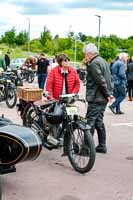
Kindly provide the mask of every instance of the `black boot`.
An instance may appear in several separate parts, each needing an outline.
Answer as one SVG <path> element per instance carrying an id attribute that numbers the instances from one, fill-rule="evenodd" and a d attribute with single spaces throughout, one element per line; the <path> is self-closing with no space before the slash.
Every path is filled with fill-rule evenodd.
<path id="1" fill-rule="evenodd" d="M 97 127 L 95 127 L 97 131 L 98 136 L 98 140 L 99 144 L 96 148 L 96 152 L 101 153 L 107 153 L 106 140 L 106 132 L 104 124 L 100 127 L 95 126 Z"/>
<path id="2" fill-rule="evenodd" d="M 101 153 L 107 153 L 107 148 L 105 144 L 99 144 L 96 148 L 96 152 Z"/>

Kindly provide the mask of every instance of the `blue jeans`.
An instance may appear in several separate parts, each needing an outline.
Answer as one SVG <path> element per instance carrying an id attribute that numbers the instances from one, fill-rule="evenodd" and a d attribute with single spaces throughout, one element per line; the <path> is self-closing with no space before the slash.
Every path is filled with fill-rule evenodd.
<path id="1" fill-rule="evenodd" d="M 47 77 L 47 73 L 43 74 L 38 74 L 38 84 L 40 89 L 44 89 L 45 82 Z"/>
<path id="2" fill-rule="evenodd" d="M 120 103 L 125 99 L 126 95 L 126 86 L 122 85 L 120 85 L 116 86 L 118 85 L 114 85 L 114 93 L 115 101 L 112 105 L 113 108 L 116 108 L 116 112 L 120 112 L 121 111 L 120 107 Z"/>

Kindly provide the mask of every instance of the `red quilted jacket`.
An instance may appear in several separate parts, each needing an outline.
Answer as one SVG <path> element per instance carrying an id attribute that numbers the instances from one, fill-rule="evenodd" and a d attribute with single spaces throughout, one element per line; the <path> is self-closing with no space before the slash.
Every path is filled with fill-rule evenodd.
<path id="1" fill-rule="evenodd" d="M 59 66 L 57 66 L 51 70 L 48 75 L 46 82 L 46 91 L 48 91 L 50 95 L 51 96 L 58 100 L 59 99 L 59 95 L 63 94 L 62 93 L 63 85 L 63 80 L 64 80 L 62 75 L 61 72 L 61 67 Z M 67 82 L 68 87 L 68 91 L 69 95 L 71 93 L 78 93 L 80 88 L 80 82 L 79 77 L 76 71 L 76 70 L 71 67 L 68 68 Z"/>

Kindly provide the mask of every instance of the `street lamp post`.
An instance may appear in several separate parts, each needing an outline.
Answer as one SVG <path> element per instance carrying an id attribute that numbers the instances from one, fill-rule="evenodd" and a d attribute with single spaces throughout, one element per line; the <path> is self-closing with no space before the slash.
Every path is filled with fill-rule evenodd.
<path id="1" fill-rule="evenodd" d="M 98 35 L 98 49 L 100 52 L 100 35 L 101 23 L 101 16 L 99 15 L 94 15 L 97 16 L 99 18 L 99 22 Z"/>
<path id="2" fill-rule="evenodd" d="M 30 53 L 30 18 L 27 18 L 28 22 L 28 53 Z"/>
<path id="3" fill-rule="evenodd" d="M 76 59 L 77 53 L 77 38 L 78 37 L 74 36 L 74 67 L 76 67 L 76 61 L 77 57 Z"/>

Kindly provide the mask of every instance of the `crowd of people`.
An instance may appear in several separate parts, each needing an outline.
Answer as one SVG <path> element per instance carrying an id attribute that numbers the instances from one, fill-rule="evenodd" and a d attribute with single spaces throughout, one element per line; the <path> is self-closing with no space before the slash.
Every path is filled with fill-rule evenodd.
<path id="1" fill-rule="evenodd" d="M 91 43 L 86 45 L 83 50 L 85 55 L 83 63 L 86 68 L 87 75 L 86 76 L 86 99 L 88 106 L 86 116 L 87 122 L 91 128 L 91 132 L 92 136 L 96 130 L 98 137 L 98 144 L 96 147 L 96 151 L 100 153 L 107 153 L 106 136 L 106 131 L 105 126 L 103 121 L 105 109 L 109 101 L 110 103 L 109 108 L 113 114 L 125 114 L 121 109 L 121 104 L 128 92 L 129 101 L 133 101 L 133 60 L 131 57 L 129 60 L 127 53 L 120 53 L 113 61 L 110 66 L 99 54 L 99 52 L 95 44 Z M 50 96 L 58 100 L 59 99 L 59 95 L 63 94 L 78 93 L 80 89 L 80 80 L 77 72 L 74 68 L 70 66 L 70 60 L 67 55 L 62 53 L 58 55 L 54 58 L 52 64 L 46 57 L 44 53 L 41 53 L 36 60 L 36 57 L 27 58 L 24 65 L 27 67 L 32 66 L 37 73 L 38 81 L 38 87 L 44 90 L 48 91 Z M 2 53 L 0 50 L 0 66 L 4 71 L 10 64 L 10 52 L 8 51 L 5 55 L 5 59 L 2 58 Z"/>

